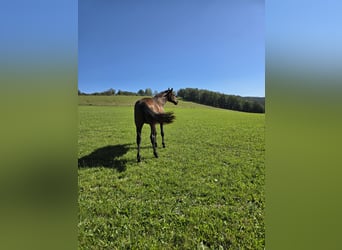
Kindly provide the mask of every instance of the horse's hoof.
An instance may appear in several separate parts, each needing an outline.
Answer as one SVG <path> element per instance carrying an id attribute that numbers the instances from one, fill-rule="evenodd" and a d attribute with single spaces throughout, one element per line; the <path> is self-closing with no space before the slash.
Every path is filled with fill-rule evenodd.
<path id="1" fill-rule="evenodd" d="M 158 158 L 158 154 L 156 153 L 154 153 L 155 158 Z"/>
<path id="2" fill-rule="evenodd" d="M 163 148 L 165 148 L 165 144 L 163 144 Z"/>
<path id="3" fill-rule="evenodd" d="M 140 155 L 138 158 L 137 156 L 137 161 L 138 163 L 142 161 L 141 160 Z"/>

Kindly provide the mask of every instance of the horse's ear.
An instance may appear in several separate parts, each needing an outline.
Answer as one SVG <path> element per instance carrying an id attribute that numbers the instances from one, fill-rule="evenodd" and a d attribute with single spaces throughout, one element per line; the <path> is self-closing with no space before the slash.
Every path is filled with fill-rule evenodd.
<path id="1" fill-rule="evenodd" d="M 171 91 L 172 93 L 173 89 L 172 87 L 170 91 Z"/>

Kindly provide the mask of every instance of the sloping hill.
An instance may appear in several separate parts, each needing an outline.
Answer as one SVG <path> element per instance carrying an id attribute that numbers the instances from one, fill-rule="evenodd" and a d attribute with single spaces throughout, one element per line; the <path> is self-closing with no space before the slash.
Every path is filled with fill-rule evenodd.
<path id="1" fill-rule="evenodd" d="M 131 106 L 133 107 L 136 101 L 142 98 L 147 97 L 151 97 L 149 96 L 125 96 L 121 95 L 109 96 L 84 95 L 83 95 L 79 95 L 81 96 L 78 96 L 78 101 L 79 105 L 84 106 Z M 179 98 L 179 102 L 177 106 L 171 103 L 166 103 L 166 107 L 175 108 L 202 108 L 200 107 L 211 109 L 219 109 L 221 108 L 216 108 L 211 106 L 200 104 L 189 101 L 185 101 Z"/>

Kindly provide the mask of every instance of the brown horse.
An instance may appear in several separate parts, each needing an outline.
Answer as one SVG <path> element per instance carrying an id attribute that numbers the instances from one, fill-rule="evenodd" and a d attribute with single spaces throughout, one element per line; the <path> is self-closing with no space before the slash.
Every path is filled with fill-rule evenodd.
<path id="1" fill-rule="evenodd" d="M 165 149 L 164 135 L 163 124 L 172 123 L 175 118 L 173 112 L 164 112 L 164 106 L 167 101 L 171 102 L 177 105 L 178 103 L 177 99 L 173 92 L 172 88 L 155 95 L 153 98 L 145 98 L 138 100 L 135 104 L 134 111 L 134 115 L 137 135 L 136 139 L 138 152 L 137 155 L 137 161 L 140 162 L 141 160 L 140 152 L 141 134 L 142 128 L 145 123 L 149 124 L 151 128 L 150 140 L 152 144 L 154 156 L 158 159 L 156 136 L 156 124 L 159 123 L 160 125 L 162 140 L 162 144 Z"/>

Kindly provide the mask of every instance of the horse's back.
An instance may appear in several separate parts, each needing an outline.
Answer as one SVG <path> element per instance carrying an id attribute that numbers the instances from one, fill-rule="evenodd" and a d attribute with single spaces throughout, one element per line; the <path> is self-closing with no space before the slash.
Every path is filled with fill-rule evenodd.
<path id="1" fill-rule="evenodd" d="M 164 111 L 163 106 L 159 104 L 152 98 L 142 98 L 135 103 L 134 114 L 135 120 L 135 124 L 138 126 L 144 123 L 146 123 L 150 124 L 155 122 L 159 122 L 156 119 L 156 115 L 164 113 Z"/>
<path id="2" fill-rule="evenodd" d="M 158 104 L 153 98 L 143 98 L 139 100 L 135 103 L 135 108 L 142 107 L 146 106 L 148 108 L 152 111 L 156 113 L 162 113 L 164 112 L 163 107 Z"/>

